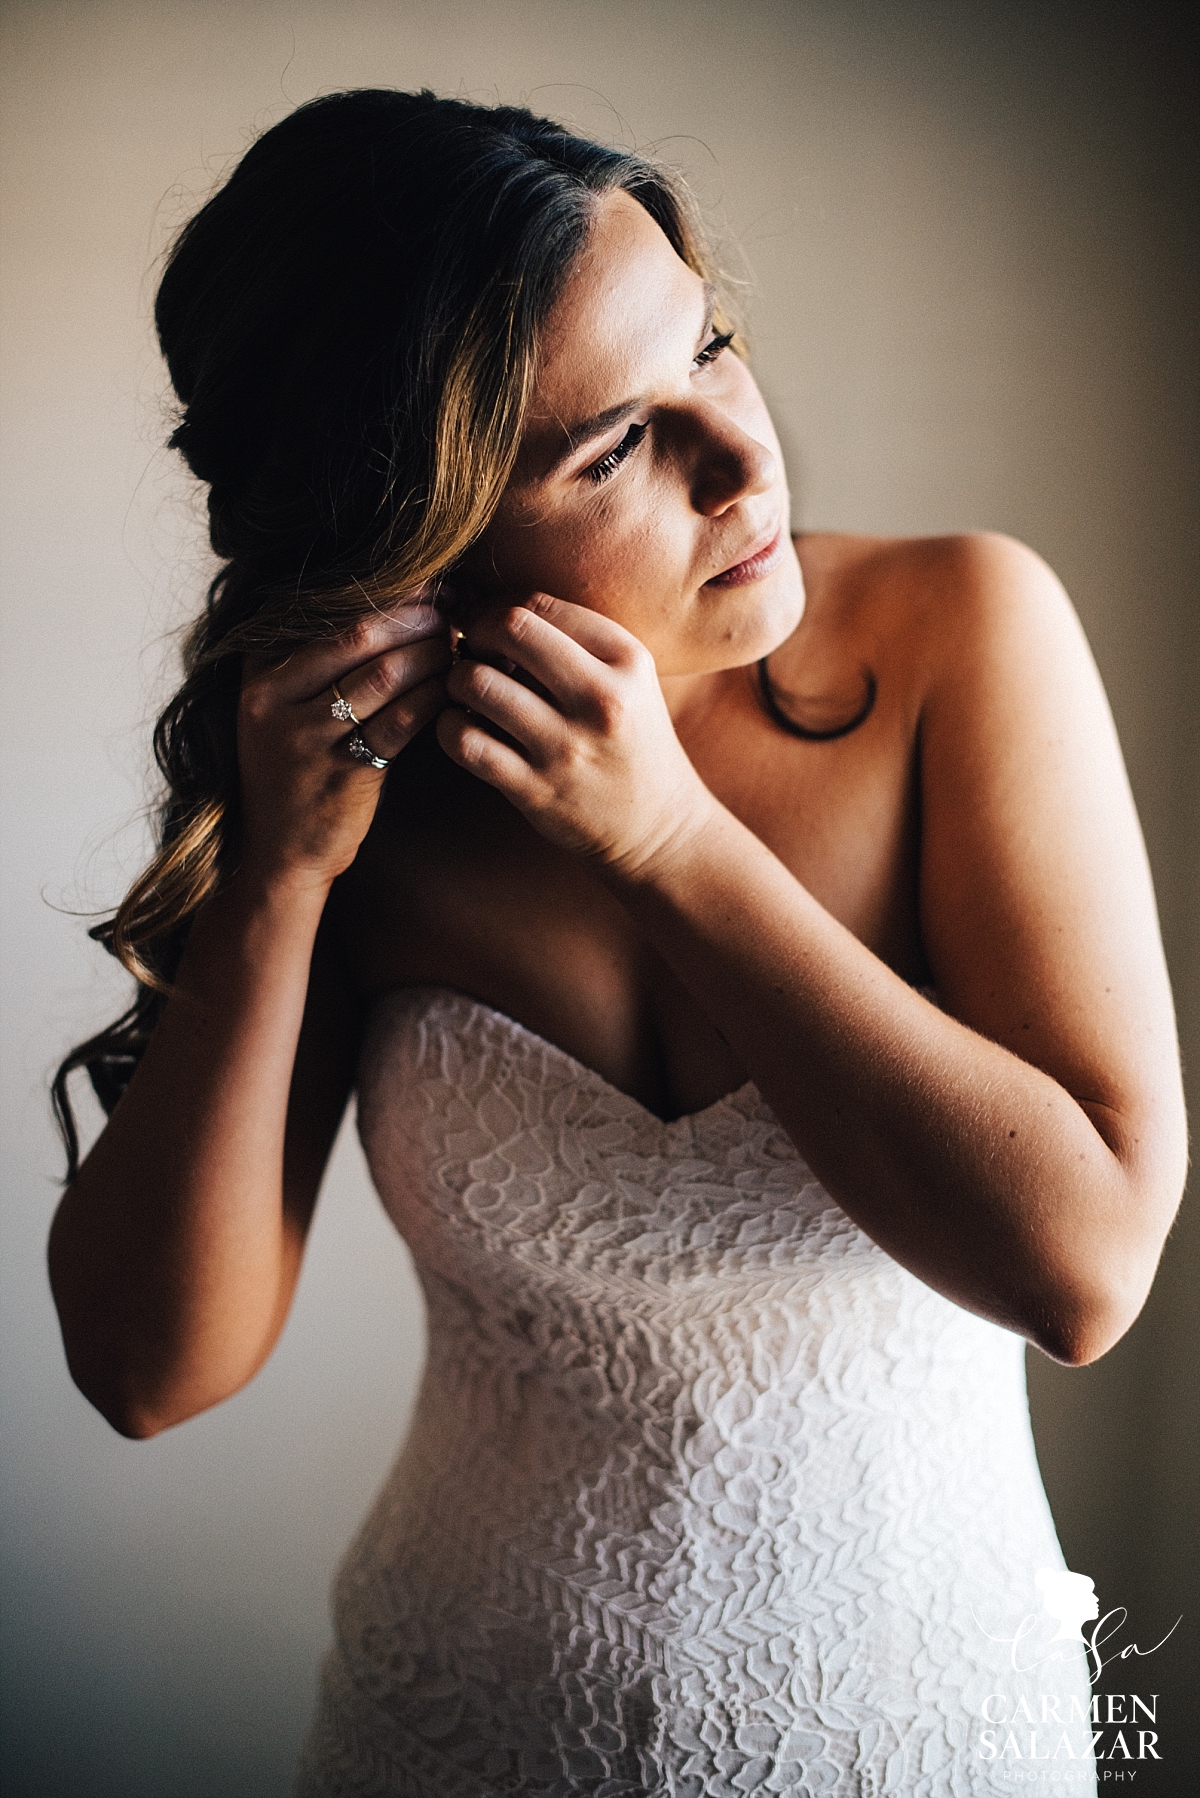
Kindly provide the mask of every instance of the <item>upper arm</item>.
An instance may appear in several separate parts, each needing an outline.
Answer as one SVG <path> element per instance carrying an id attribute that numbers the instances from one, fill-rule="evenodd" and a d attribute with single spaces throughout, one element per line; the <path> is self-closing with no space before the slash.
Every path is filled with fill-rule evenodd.
<path id="1" fill-rule="evenodd" d="M 929 676 L 921 723 L 921 921 L 928 959 L 943 1003 L 959 1019 L 1054 1077 L 1076 1100 L 1168 1225 L 1182 1182 L 1185 1142 L 1174 1019 L 1146 856 L 1107 702 L 1079 623 L 1058 581 L 1036 555 L 1008 539 L 977 536 L 945 544 L 928 588 Z"/>

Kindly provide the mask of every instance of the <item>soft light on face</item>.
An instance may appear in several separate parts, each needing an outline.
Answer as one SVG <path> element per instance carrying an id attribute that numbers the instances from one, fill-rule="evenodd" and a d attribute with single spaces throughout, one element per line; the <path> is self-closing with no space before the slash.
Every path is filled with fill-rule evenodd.
<path id="1" fill-rule="evenodd" d="M 547 326 L 536 389 L 518 464 L 496 517 L 470 563 L 483 589 L 518 598 L 537 590 L 589 607 L 623 624 L 652 651 L 661 675 L 696 674 L 748 664 L 778 646 L 794 629 L 803 611 L 803 590 L 790 536 L 788 492 L 777 437 L 750 371 L 712 329 L 712 295 L 704 282 L 682 262 L 648 212 L 620 191 L 600 201 L 590 242 Z"/>

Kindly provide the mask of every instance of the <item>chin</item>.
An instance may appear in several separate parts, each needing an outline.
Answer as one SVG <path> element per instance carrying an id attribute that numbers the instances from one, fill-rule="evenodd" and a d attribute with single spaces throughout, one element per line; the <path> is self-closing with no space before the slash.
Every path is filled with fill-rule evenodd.
<path id="1" fill-rule="evenodd" d="M 701 589 L 698 596 L 699 625 L 681 658 L 688 666 L 665 666 L 668 657 L 656 657 L 660 674 L 685 673 L 710 673 L 755 664 L 787 641 L 798 627 L 805 609 L 805 593 L 797 559 L 792 549 L 783 566 L 761 583 L 729 589 Z"/>

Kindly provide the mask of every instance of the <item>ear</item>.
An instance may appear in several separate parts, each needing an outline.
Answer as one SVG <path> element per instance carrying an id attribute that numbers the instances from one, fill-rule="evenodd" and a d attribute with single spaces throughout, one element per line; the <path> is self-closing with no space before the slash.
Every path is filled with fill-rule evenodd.
<path id="1" fill-rule="evenodd" d="M 463 631 L 485 609 L 518 602 L 519 596 L 506 587 L 493 567 L 484 542 L 475 545 L 454 565 L 439 577 L 437 605 L 453 628 Z"/>

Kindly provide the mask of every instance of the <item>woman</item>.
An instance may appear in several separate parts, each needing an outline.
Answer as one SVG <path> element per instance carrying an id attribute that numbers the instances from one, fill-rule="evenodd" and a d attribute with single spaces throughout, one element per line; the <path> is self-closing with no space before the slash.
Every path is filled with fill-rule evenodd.
<path id="1" fill-rule="evenodd" d="M 1036 1603 L 1035 1573 L 1063 1566 L 1032 1455 L 1021 1339 L 1072 1365 L 1105 1353 L 1143 1304 L 1182 1183 L 1184 1135 L 1172 1016 L 1144 857 L 1108 714 L 1079 629 L 1053 576 L 1019 545 L 988 537 L 917 542 L 789 533 L 787 489 L 774 428 L 730 329 L 685 199 L 664 172 L 520 113 L 385 91 L 315 101 L 266 134 L 179 239 L 162 281 L 156 321 L 183 415 L 172 440 L 210 490 L 213 544 L 224 561 L 156 743 L 169 788 L 159 855 L 101 936 L 140 980 L 134 1008 L 63 1065 L 86 1065 L 112 1117 L 61 1202 L 50 1267 L 73 1377 L 119 1431 L 145 1437 L 219 1402 L 251 1379 L 282 1329 L 325 1161 L 351 1088 L 378 1190 L 413 1251 L 429 1303 L 430 1356 L 410 1438 L 339 1577 L 336 1639 L 298 1790 L 310 1793 L 973 1793 L 1002 1785 L 982 1733 L 989 1695 L 1060 1706 L 1075 1778 L 1092 1779 L 1082 1658 L 1031 1668 L 993 1636 Z"/>

